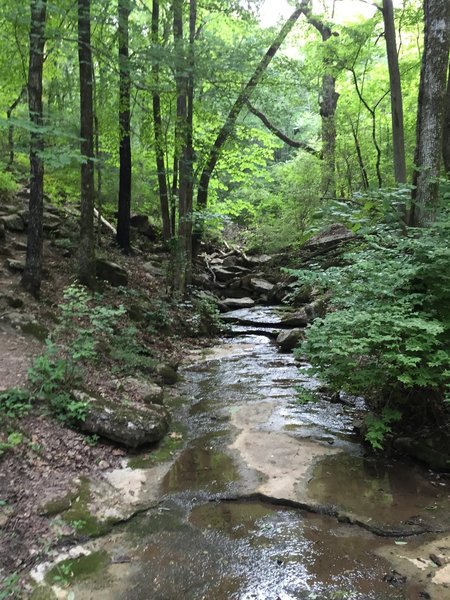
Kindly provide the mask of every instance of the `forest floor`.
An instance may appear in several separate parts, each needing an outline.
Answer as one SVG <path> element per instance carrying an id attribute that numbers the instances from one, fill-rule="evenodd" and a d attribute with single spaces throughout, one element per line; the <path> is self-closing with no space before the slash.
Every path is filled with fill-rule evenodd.
<path id="1" fill-rule="evenodd" d="M 72 533 L 74 529 L 62 522 L 57 524 L 41 513 L 41 508 L 49 498 L 62 497 L 72 487 L 74 480 L 120 466 L 127 454 L 126 448 L 69 428 L 48 414 L 44 406 L 33 406 L 31 412 L 17 422 L 2 423 L 0 414 L 0 443 L 5 442 L 11 430 L 20 432 L 22 442 L 6 451 L 0 458 L 0 583 L 0 592 L 20 590 L 20 577 L 36 562 L 43 560 L 49 549 Z M 54 326 L 65 288 L 75 281 L 76 258 L 46 240 L 44 248 L 45 275 L 39 302 L 27 294 L 20 287 L 21 270 L 15 266 L 25 260 L 26 234 L 22 232 L 7 233 L 0 251 L 1 260 L 0 275 L 0 392 L 12 388 L 25 388 L 29 385 L 28 372 L 35 358 L 44 353 L 44 337 Z M 115 288 L 106 285 L 103 290 L 104 302 L 112 305 L 125 304 L 138 294 L 149 301 L 165 302 L 165 276 L 148 274 L 142 270 L 142 262 L 149 259 L 140 252 L 131 256 L 124 256 L 109 241 L 104 240 L 102 251 L 109 260 L 119 263 L 128 272 L 130 295 L 125 297 Z M 146 333 L 145 344 L 155 361 L 177 364 L 189 348 L 201 347 L 208 344 L 208 340 L 196 337 L 178 327 L 176 336 L 164 335 L 160 332 Z M 94 368 L 86 370 L 84 386 L 111 399 L 117 394 L 117 386 L 107 361 L 101 361 Z M 167 311 L 173 322 L 182 322 L 186 314 L 168 306 Z M 161 253 L 155 257 L 162 262 L 167 257 Z M 127 375 L 136 375 L 131 370 Z"/>

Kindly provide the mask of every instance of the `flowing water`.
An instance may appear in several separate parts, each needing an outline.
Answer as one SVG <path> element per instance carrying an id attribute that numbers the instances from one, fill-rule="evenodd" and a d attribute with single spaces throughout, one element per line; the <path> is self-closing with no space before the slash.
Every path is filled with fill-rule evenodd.
<path id="1" fill-rule="evenodd" d="M 279 353 L 270 338 L 281 325 L 274 309 L 249 310 L 227 314 L 237 336 L 198 356 L 183 371 L 184 382 L 179 386 L 185 400 L 174 409 L 174 419 L 184 424 L 186 444 L 160 482 L 160 503 L 91 544 L 91 549 L 106 552 L 110 562 L 96 575 L 71 587 L 74 599 L 167 600 L 253 600 L 323 599 L 384 600 L 448 597 L 442 587 L 431 597 L 425 590 L 434 566 L 424 560 L 423 572 L 405 578 L 394 567 L 409 551 L 411 563 L 423 554 L 420 547 L 450 529 L 449 488 L 447 480 L 405 461 L 367 456 L 354 432 L 353 422 L 363 408 L 361 399 L 333 405 L 323 393 L 315 403 L 299 404 L 297 385 L 310 390 L 319 389 L 319 383 L 306 373 L 306 365 L 296 365 L 293 355 Z"/>

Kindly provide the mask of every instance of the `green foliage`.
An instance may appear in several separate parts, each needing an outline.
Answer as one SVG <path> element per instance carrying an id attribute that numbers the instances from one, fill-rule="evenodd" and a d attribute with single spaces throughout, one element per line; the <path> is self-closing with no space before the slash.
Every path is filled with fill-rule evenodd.
<path id="1" fill-rule="evenodd" d="M 387 435 L 392 432 L 391 424 L 400 421 L 402 417 L 402 413 L 398 410 L 385 406 L 382 411 L 381 415 L 377 416 L 370 412 L 365 418 L 365 423 L 367 430 L 365 438 L 371 445 L 374 450 L 381 450 L 383 447 L 383 442 Z"/>
<path id="2" fill-rule="evenodd" d="M 0 423 L 4 418 L 11 419 L 23 416 L 29 412 L 31 408 L 30 395 L 28 391 L 21 388 L 11 388 L 3 392 L 0 392 Z"/>
<path id="3" fill-rule="evenodd" d="M 8 171 L 4 170 L 1 164 L 0 167 L 0 199 L 6 197 L 12 196 L 14 192 L 18 191 L 18 186 L 12 173 Z"/>
<path id="4" fill-rule="evenodd" d="M 210 294 L 201 291 L 193 293 L 191 300 L 184 302 L 181 306 L 187 313 L 184 323 L 188 334 L 193 336 L 204 335 L 213 335 L 223 330 L 223 325 L 220 319 L 220 313 L 215 300 Z"/>
<path id="5" fill-rule="evenodd" d="M 144 371 L 153 371 L 157 363 L 150 352 L 139 340 L 137 336 L 138 332 L 137 328 L 133 326 L 129 326 L 119 332 L 112 341 L 112 348 L 110 353 L 110 357 L 114 362 L 112 369 L 114 373 L 129 373 L 137 370 Z M 153 333 L 153 328 L 149 328 Z"/>
<path id="6" fill-rule="evenodd" d="M 299 385 L 295 387 L 296 393 L 296 402 L 301 405 L 304 405 L 314 403 L 318 401 L 318 396 L 315 392 L 304 387 Z"/>
<path id="7" fill-rule="evenodd" d="M 309 274 L 296 272 L 301 283 L 320 285 L 331 290 L 332 296 L 329 313 L 325 318 L 316 320 L 307 330 L 307 337 L 302 347 L 315 372 L 334 388 L 365 397 L 376 416 L 369 420 L 369 441 L 377 448 L 400 410 L 405 418 L 411 418 L 417 410 L 424 416 L 441 415 L 446 394 L 450 388 L 450 284 L 448 239 L 450 232 L 449 215 L 445 215 L 427 230 L 409 230 L 408 236 L 400 237 L 397 232 L 384 227 L 376 228 L 360 242 L 360 246 L 346 255 L 347 266 L 331 268 L 326 271 Z"/>
<path id="8" fill-rule="evenodd" d="M 34 389 L 34 397 L 41 399 L 48 403 L 52 411 L 58 418 L 72 422 L 84 420 L 87 407 L 86 402 L 75 399 L 72 392 L 83 381 L 83 366 L 88 362 L 95 362 L 99 357 L 99 348 L 113 336 L 115 323 L 126 310 L 121 306 L 116 308 L 99 304 L 100 296 L 92 296 L 84 287 L 75 284 L 68 287 L 64 293 L 64 300 L 60 307 L 60 315 L 58 324 L 46 342 L 46 351 L 35 360 L 29 372 L 29 379 Z"/>
<path id="9" fill-rule="evenodd" d="M 20 590 L 19 581 L 19 575 L 16 573 L 12 573 L 5 578 L 0 584 L 0 600 L 6 600 L 16 598 Z"/>

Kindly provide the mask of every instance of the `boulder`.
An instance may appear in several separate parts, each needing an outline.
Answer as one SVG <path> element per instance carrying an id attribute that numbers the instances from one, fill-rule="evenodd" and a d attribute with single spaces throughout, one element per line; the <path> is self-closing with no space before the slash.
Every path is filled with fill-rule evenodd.
<path id="1" fill-rule="evenodd" d="M 180 379 L 174 367 L 165 363 L 161 363 L 163 364 L 158 365 L 156 369 L 157 374 L 158 374 L 162 381 L 166 385 L 174 385 Z"/>
<path id="2" fill-rule="evenodd" d="M 293 349 L 298 346 L 299 342 L 304 339 L 304 329 L 295 328 L 294 329 L 283 331 L 278 335 L 276 339 L 276 343 L 282 351 L 289 351 Z"/>
<path id="3" fill-rule="evenodd" d="M 146 404 L 156 404 L 163 405 L 163 391 L 161 387 L 154 382 L 134 377 L 127 377 L 121 381 L 124 391 L 127 392 L 134 397 L 141 400 Z"/>
<path id="4" fill-rule="evenodd" d="M 48 232 L 56 230 L 61 225 L 61 221 L 60 217 L 46 210 L 43 214 L 43 227 L 44 231 Z"/>
<path id="5" fill-rule="evenodd" d="M 12 271 L 19 272 L 23 272 L 25 268 L 25 261 L 23 260 L 19 260 L 11 258 L 7 258 L 6 263 L 7 267 Z"/>
<path id="6" fill-rule="evenodd" d="M 213 270 L 216 277 L 218 281 L 222 282 L 226 282 L 230 280 L 234 277 L 234 273 L 226 269 L 219 267 L 213 267 Z"/>
<path id="7" fill-rule="evenodd" d="M 16 232 L 24 232 L 26 228 L 25 222 L 19 213 L 15 213 L 6 216 L 2 216 L 0 219 L 2 222 L 6 230 Z"/>
<path id="8" fill-rule="evenodd" d="M 413 438 L 408 436 L 396 438 L 393 444 L 396 449 L 403 454 L 410 456 L 424 463 L 432 469 L 439 470 L 450 471 L 450 431 L 445 431 L 439 432 L 434 431 L 426 435 L 415 435 Z"/>
<path id="9" fill-rule="evenodd" d="M 135 228 L 142 235 L 146 236 L 150 241 L 154 241 L 157 239 L 158 235 L 155 227 L 150 224 L 147 216 L 145 215 L 138 214 L 131 216 L 130 221 L 131 227 Z"/>
<path id="10" fill-rule="evenodd" d="M 254 291 L 258 293 L 265 294 L 269 293 L 274 288 L 273 284 L 263 279 L 256 278 L 252 278 L 250 281 L 250 285 Z"/>
<path id="11" fill-rule="evenodd" d="M 106 259 L 96 258 L 96 272 L 97 278 L 101 279 L 106 281 L 115 287 L 122 286 L 127 286 L 128 282 L 128 274 L 126 270 L 115 263 Z"/>
<path id="12" fill-rule="evenodd" d="M 240 298 L 226 298 L 220 302 L 220 306 L 227 310 L 253 307 L 255 305 L 255 301 L 251 298 L 247 297 Z"/>
<path id="13" fill-rule="evenodd" d="M 310 323 L 311 320 L 306 311 L 304 307 L 282 318 L 282 322 L 283 326 L 292 327 L 296 328 L 297 327 L 303 327 Z"/>
<path id="14" fill-rule="evenodd" d="M 156 277 L 160 277 L 164 275 L 164 273 L 162 269 L 158 266 L 151 262 L 147 262 L 142 265 L 142 267 L 145 272 L 149 273 L 151 275 Z"/>
<path id="15" fill-rule="evenodd" d="M 107 400 L 97 400 L 81 392 L 76 392 L 77 399 L 88 401 L 87 415 L 85 419 L 80 425 L 81 429 L 90 434 L 96 434 L 129 447 L 134 448 L 159 441 L 165 436 L 169 427 L 169 413 L 161 406 L 152 404 L 145 406 L 133 404 L 129 405 L 118 404 Z"/>
<path id="16" fill-rule="evenodd" d="M 344 225 L 339 223 L 331 225 L 308 240 L 303 247 L 303 249 L 314 251 L 331 249 L 343 243 L 347 243 L 355 238 L 355 234 Z"/>

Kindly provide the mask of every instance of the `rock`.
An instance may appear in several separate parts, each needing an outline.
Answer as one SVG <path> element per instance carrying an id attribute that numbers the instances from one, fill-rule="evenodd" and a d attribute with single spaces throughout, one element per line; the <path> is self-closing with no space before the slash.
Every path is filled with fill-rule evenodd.
<path id="1" fill-rule="evenodd" d="M 297 328 L 281 332 L 276 339 L 276 343 L 282 351 L 289 351 L 293 349 L 298 346 L 299 342 L 304 339 L 304 330 Z"/>
<path id="2" fill-rule="evenodd" d="M 96 274 L 98 278 L 106 281 L 115 287 L 122 286 L 127 286 L 128 282 L 128 274 L 126 270 L 117 264 L 111 261 L 105 259 L 97 258 L 96 261 Z"/>
<path id="3" fill-rule="evenodd" d="M 31 335 L 40 341 L 44 341 L 49 335 L 49 330 L 43 325 L 38 322 L 33 316 L 24 314 L 19 312 L 12 312 L 7 315 L 7 317 L 12 327 L 21 331 L 25 334 Z"/>
<path id="4" fill-rule="evenodd" d="M 82 430 L 91 434 L 97 434 L 129 447 L 134 448 L 161 440 L 167 432 L 169 427 L 169 413 L 162 407 L 157 405 L 139 406 L 134 404 L 126 406 L 106 400 L 98 400 L 90 397 L 82 392 L 73 392 L 77 398 L 88 402 L 87 416 L 80 426 Z"/>
<path id="5" fill-rule="evenodd" d="M 219 267 L 214 267 L 213 270 L 216 277 L 218 281 L 222 282 L 226 282 L 230 280 L 234 277 L 234 273 L 229 270 Z"/>
<path id="6" fill-rule="evenodd" d="M 19 309 L 23 307 L 24 303 L 23 299 L 17 296 L 11 294 L 5 293 L 4 293 L 0 295 L 0 298 L 5 305 L 15 309 Z"/>
<path id="7" fill-rule="evenodd" d="M 138 378 L 132 377 L 127 377 L 121 382 L 125 391 L 139 398 L 146 404 L 163 404 L 163 391 L 161 387 L 153 382 Z"/>
<path id="8" fill-rule="evenodd" d="M 250 278 L 250 285 L 255 292 L 264 294 L 269 292 L 274 288 L 273 284 L 263 279 L 254 278 Z"/>
<path id="9" fill-rule="evenodd" d="M 13 243 L 13 249 L 18 251 L 21 252 L 26 252 L 27 248 L 27 244 L 24 242 L 20 242 L 22 241 L 15 240 Z"/>
<path id="10" fill-rule="evenodd" d="M 164 273 L 162 269 L 158 266 L 151 262 L 147 262 L 142 265 L 142 267 L 145 271 L 151 275 L 158 277 L 160 277 L 164 275 Z"/>
<path id="11" fill-rule="evenodd" d="M 230 310 L 242 308 L 249 308 L 255 306 L 255 302 L 252 298 L 246 297 L 241 298 L 229 298 L 225 299 L 220 302 L 220 306 L 226 310 Z"/>
<path id="12" fill-rule="evenodd" d="M 417 435 L 413 437 L 400 437 L 394 440 L 393 444 L 396 449 L 402 453 L 417 459 L 426 464 L 433 469 L 440 470 L 450 471 L 450 434 L 445 432 L 434 432 L 427 435 Z"/>
<path id="13" fill-rule="evenodd" d="M 43 214 L 43 229 L 47 232 L 56 230 L 61 225 L 61 221 L 60 217 L 50 212 L 46 211 Z"/>
<path id="14" fill-rule="evenodd" d="M 303 249 L 314 251 L 321 249 L 325 250 L 333 248 L 343 243 L 347 243 L 355 238 L 355 234 L 342 224 L 338 223 L 331 225 L 311 238 L 304 244 Z"/>
<path id="15" fill-rule="evenodd" d="M 130 224 L 133 228 L 137 229 L 140 234 L 144 235 L 152 241 L 156 240 L 158 236 L 155 227 L 150 224 L 147 216 L 145 215 L 137 214 L 130 217 Z"/>
<path id="16" fill-rule="evenodd" d="M 9 258 L 5 261 L 7 266 L 11 271 L 19 272 L 23 272 L 25 268 L 25 262 L 24 260 L 20 260 Z"/>
<path id="17" fill-rule="evenodd" d="M 296 311 L 287 316 L 282 319 L 282 325 L 292 327 L 297 327 L 306 326 L 311 321 L 304 307 Z"/>
<path id="18" fill-rule="evenodd" d="M 16 232 L 24 232 L 26 228 L 25 222 L 19 213 L 15 213 L 10 215 L 4 216 L 0 218 L 6 230 Z"/>
<path id="19" fill-rule="evenodd" d="M 261 255 L 257 256 L 244 256 L 245 262 L 250 268 L 268 264 L 272 259 L 272 256 L 268 255 Z"/>
<path id="20" fill-rule="evenodd" d="M 170 365 L 164 363 L 157 366 L 156 370 L 157 374 L 161 377 L 162 380 L 165 385 L 174 385 L 179 379 L 178 375 L 175 368 Z"/>

